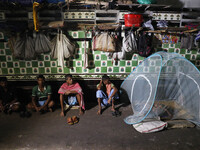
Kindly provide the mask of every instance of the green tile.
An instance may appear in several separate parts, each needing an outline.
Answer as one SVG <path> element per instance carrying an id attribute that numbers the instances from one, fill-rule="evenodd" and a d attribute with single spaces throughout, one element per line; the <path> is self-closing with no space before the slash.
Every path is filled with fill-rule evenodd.
<path id="1" fill-rule="evenodd" d="M 7 67 L 9 68 L 13 67 L 13 62 L 7 62 Z"/>
<path id="2" fill-rule="evenodd" d="M 0 42 L 0 49 L 4 49 L 4 42 Z"/>
<path id="3" fill-rule="evenodd" d="M 185 57 L 186 59 L 190 60 L 190 56 L 192 56 L 190 54 L 186 54 Z"/>
<path id="4" fill-rule="evenodd" d="M 27 72 L 28 74 L 32 74 L 32 68 L 27 68 Z"/>
<path id="5" fill-rule="evenodd" d="M 128 73 L 132 71 L 131 68 L 132 67 L 126 67 L 125 70 L 125 72 L 129 72 Z"/>
<path id="6" fill-rule="evenodd" d="M 197 50 L 192 50 L 192 54 L 197 54 Z"/>
<path id="7" fill-rule="evenodd" d="M 125 66 L 125 61 L 123 60 L 120 61 L 120 66 Z"/>
<path id="8" fill-rule="evenodd" d="M 15 75 L 16 74 L 20 74 L 20 68 L 14 68 Z"/>
<path id="9" fill-rule="evenodd" d="M 51 69 L 51 73 L 57 73 L 57 68 L 53 67 Z"/>
<path id="10" fill-rule="evenodd" d="M 113 67 L 113 71 L 114 73 L 118 73 L 119 71 L 119 67 Z"/>
<path id="11" fill-rule="evenodd" d="M 66 74 L 70 73 L 69 68 L 66 68 L 65 66 L 64 71 L 65 75 Z"/>
<path id="12" fill-rule="evenodd" d="M 39 74 L 44 74 L 45 73 L 45 69 L 43 68 L 39 68 Z"/>
<path id="13" fill-rule="evenodd" d="M 51 62 L 47 61 L 45 62 L 44 63 L 45 68 L 46 67 L 50 67 L 50 63 Z"/>
<path id="14" fill-rule="evenodd" d="M 25 62 L 21 62 L 21 60 L 19 63 L 20 67 L 25 67 Z"/>
<path id="15" fill-rule="evenodd" d="M 82 42 L 78 41 L 76 45 L 79 46 L 76 48 L 82 48 Z"/>
<path id="16" fill-rule="evenodd" d="M 100 67 L 101 65 L 101 61 L 95 61 L 95 65 L 96 67 Z"/>
<path id="17" fill-rule="evenodd" d="M 38 62 L 36 61 L 32 61 L 32 67 L 38 67 Z"/>
<path id="18" fill-rule="evenodd" d="M 175 48 L 180 48 L 181 43 L 176 43 L 175 46 Z"/>
<path id="19" fill-rule="evenodd" d="M 76 73 L 82 73 L 82 67 L 76 67 Z"/>
<path id="20" fill-rule="evenodd" d="M 174 48 L 169 48 L 168 52 L 174 52 Z"/>
<path id="21" fill-rule="evenodd" d="M 76 61 L 73 61 L 73 67 L 77 66 L 76 65 Z"/>
<path id="22" fill-rule="evenodd" d="M 103 73 L 107 73 L 107 67 L 101 67 L 101 72 Z"/>
<path id="23" fill-rule="evenodd" d="M 200 60 L 200 55 L 197 55 L 196 60 Z"/>
<path id="24" fill-rule="evenodd" d="M 168 48 L 169 46 L 169 44 L 163 44 L 163 48 Z"/>
<path id="25" fill-rule="evenodd" d="M 89 73 L 95 73 L 95 68 L 91 68 L 93 69 L 89 69 Z"/>
<path id="26" fill-rule="evenodd" d="M 6 57 L 4 56 L 0 56 L 0 63 L 2 61 L 6 61 Z"/>
<path id="27" fill-rule="evenodd" d="M 101 54 L 101 51 L 94 51 L 94 54 Z"/>
<path id="28" fill-rule="evenodd" d="M 3 75 L 8 74 L 8 69 L 6 68 L 2 68 L 2 73 Z"/>
<path id="29" fill-rule="evenodd" d="M 53 61 L 57 61 L 57 57 L 55 60 L 55 58 L 51 58 L 50 56 L 50 60 Z"/>
<path id="30" fill-rule="evenodd" d="M 184 49 L 180 49 L 180 54 L 185 54 L 186 52 L 186 50 Z"/>
<path id="31" fill-rule="evenodd" d="M 138 61 L 132 61 L 132 66 L 138 66 Z"/>
<path id="32" fill-rule="evenodd" d="M 103 54 L 102 56 L 101 54 L 101 60 L 107 60 L 107 56 Z"/>
<path id="33" fill-rule="evenodd" d="M 138 56 L 138 60 L 144 60 L 145 58 L 146 57 Z"/>
<path id="34" fill-rule="evenodd" d="M 12 55 L 12 54 L 11 50 L 7 49 L 5 49 L 6 55 Z"/>
<path id="35" fill-rule="evenodd" d="M 78 38 L 85 38 L 85 33 L 80 31 L 79 33 L 78 31 Z"/>
<path id="36" fill-rule="evenodd" d="M 112 61 L 107 61 L 107 66 L 113 66 Z"/>

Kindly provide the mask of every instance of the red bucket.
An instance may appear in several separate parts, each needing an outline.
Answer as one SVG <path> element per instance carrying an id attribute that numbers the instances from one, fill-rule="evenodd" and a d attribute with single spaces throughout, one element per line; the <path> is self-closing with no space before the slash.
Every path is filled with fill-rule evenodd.
<path id="1" fill-rule="evenodd" d="M 136 27 L 140 27 L 143 20 L 143 19 L 142 15 L 138 14 L 125 14 L 124 17 L 125 26 L 128 27 L 132 27 L 134 25 Z"/>

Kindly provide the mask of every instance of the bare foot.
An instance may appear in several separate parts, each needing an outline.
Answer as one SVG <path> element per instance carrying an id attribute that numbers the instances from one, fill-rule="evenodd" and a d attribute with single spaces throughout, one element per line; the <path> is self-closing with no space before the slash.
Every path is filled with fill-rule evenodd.
<path id="1" fill-rule="evenodd" d="M 79 115 L 83 115 L 83 111 L 81 110 L 80 109 Z"/>
<path id="2" fill-rule="evenodd" d="M 53 112 L 53 109 L 51 108 L 47 109 L 50 111 L 48 112 Z"/>
<path id="3" fill-rule="evenodd" d="M 64 112 L 61 112 L 60 115 L 62 117 L 64 117 Z"/>
<path id="4" fill-rule="evenodd" d="M 110 111 L 115 112 L 115 109 L 113 108 L 110 109 L 112 110 Z"/>
<path id="5" fill-rule="evenodd" d="M 101 115 L 101 110 L 98 110 L 97 115 Z"/>

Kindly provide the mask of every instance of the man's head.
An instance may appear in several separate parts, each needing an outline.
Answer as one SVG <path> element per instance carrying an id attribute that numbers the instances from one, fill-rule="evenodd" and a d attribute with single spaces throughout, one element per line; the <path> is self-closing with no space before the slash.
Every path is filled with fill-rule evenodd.
<path id="1" fill-rule="evenodd" d="M 37 78 L 38 85 L 44 85 L 45 81 L 45 77 L 42 75 L 38 75 Z"/>
<path id="2" fill-rule="evenodd" d="M 5 77 L 0 77 L 0 86 L 5 87 L 7 86 L 7 78 Z"/>
<path id="3" fill-rule="evenodd" d="M 73 83 L 72 75 L 71 74 L 67 74 L 66 76 L 65 74 L 65 79 L 67 84 L 70 85 Z"/>
<path id="4" fill-rule="evenodd" d="M 102 78 L 102 80 L 105 85 L 109 83 L 110 79 L 109 76 L 105 75 L 103 75 Z"/>

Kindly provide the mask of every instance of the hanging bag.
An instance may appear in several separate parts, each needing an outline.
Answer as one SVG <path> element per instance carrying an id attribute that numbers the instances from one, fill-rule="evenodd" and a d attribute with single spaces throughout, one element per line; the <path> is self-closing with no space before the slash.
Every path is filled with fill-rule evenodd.
<path id="1" fill-rule="evenodd" d="M 138 40 L 138 54 L 143 57 L 148 57 L 152 52 L 152 35 L 150 36 L 146 33 L 145 32 L 141 32 L 139 35 Z"/>

